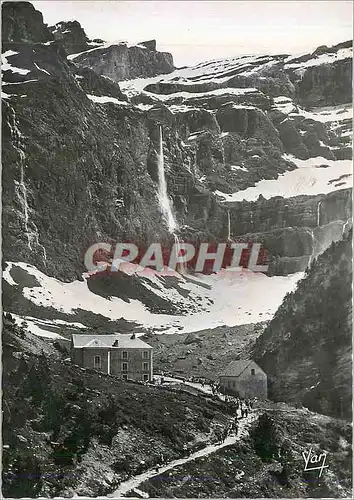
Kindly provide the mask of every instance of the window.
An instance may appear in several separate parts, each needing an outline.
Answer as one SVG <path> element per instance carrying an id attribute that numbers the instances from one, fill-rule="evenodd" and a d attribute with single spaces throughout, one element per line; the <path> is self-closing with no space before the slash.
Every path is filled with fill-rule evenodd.
<path id="1" fill-rule="evenodd" d="M 145 362 L 143 364 L 143 371 L 148 371 L 148 364 L 149 363 Z"/>
<path id="2" fill-rule="evenodd" d="M 251 369 L 251 375 L 255 375 L 255 369 Z"/>
<path id="3" fill-rule="evenodd" d="M 124 362 L 122 364 L 122 371 L 128 371 L 128 363 Z"/>
<path id="4" fill-rule="evenodd" d="M 101 368 L 101 356 L 99 355 L 95 355 L 94 358 L 94 368 Z"/>
<path id="5" fill-rule="evenodd" d="M 128 352 L 126 351 L 122 351 L 122 358 L 124 359 L 128 359 Z"/>
<path id="6" fill-rule="evenodd" d="M 143 351 L 143 357 L 144 359 L 148 359 L 148 351 Z"/>
<path id="7" fill-rule="evenodd" d="M 149 379 L 149 376 L 146 374 L 143 375 L 143 380 L 146 381 L 150 380 Z"/>
<path id="8" fill-rule="evenodd" d="M 127 380 L 128 377 L 127 374 L 123 374 L 122 376 L 123 380 Z"/>

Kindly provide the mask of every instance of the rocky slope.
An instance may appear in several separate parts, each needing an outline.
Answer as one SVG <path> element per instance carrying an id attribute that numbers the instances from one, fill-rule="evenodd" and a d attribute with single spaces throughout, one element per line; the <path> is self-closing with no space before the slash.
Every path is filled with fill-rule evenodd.
<path id="1" fill-rule="evenodd" d="M 175 375 L 185 377 L 202 377 L 208 380 L 217 380 L 219 375 L 233 359 L 247 359 L 256 340 L 266 328 L 267 322 L 253 324 L 247 324 L 236 327 L 223 326 L 210 330 L 203 330 L 193 333 L 181 333 L 177 335 L 155 334 L 148 334 L 142 338 L 154 348 L 154 370 L 158 373 L 162 372 L 169 375 Z M 261 312 L 259 317 L 260 321 L 263 315 Z"/>
<path id="2" fill-rule="evenodd" d="M 158 156 L 161 125 L 167 190 L 181 239 L 191 242 L 236 240 L 261 243 L 268 251 L 270 276 L 289 276 L 289 290 L 293 287 L 297 272 L 302 272 L 311 260 L 347 230 L 351 211 L 351 186 L 350 141 L 351 133 L 350 84 L 351 46 L 348 42 L 295 59 L 288 55 L 235 58 L 207 62 L 161 76 L 120 81 L 122 77 L 145 76 L 173 70 L 154 60 L 159 54 L 151 41 L 130 48 L 125 44 L 110 46 L 101 41 L 89 41 L 79 24 L 61 22 L 48 29 L 41 16 L 29 3 L 3 3 L 3 252 L 5 261 L 29 263 L 47 276 L 64 281 L 82 280 L 84 252 L 96 241 L 132 241 L 145 248 L 151 242 L 160 241 L 166 248 L 175 241 L 162 215 L 158 197 Z M 124 289 L 129 280 L 134 299 L 158 313 L 185 313 L 185 307 L 163 302 L 161 295 L 172 287 L 165 281 L 152 291 L 139 279 L 117 276 L 109 288 L 119 288 L 109 296 L 122 298 L 131 305 Z M 12 280 L 11 303 L 5 304 L 8 310 L 29 316 L 33 306 L 25 307 L 31 299 L 13 292 L 26 290 L 22 283 L 16 289 Z M 104 293 L 93 279 L 86 284 L 96 295 Z M 180 304 L 185 294 L 183 280 L 176 284 Z M 133 306 L 130 312 L 117 315 L 131 321 L 137 317 Z M 84 50 L 80 56 L 72 57 L 75 44 Z M 113 319 L 108 302 L 103 316 Z M 304 81 L 312 91 L 303 90 Z M 280 287 L 284 281 L 274 280 Z"/>
<path id="3" fill-rule="evenodd" d="M 97 43 L 93 42 L 94 48 L 78 53 L 69 55 L 69 59 L 80 67 L 88 67 L 93 69 L 97 74 L 105 76 L 117 82 L 134 78 L 143 77 L 151 77 L 160 74 L 173 72 L 174 68 L 172 55 L 170 53 L 157 51 L 147 42 L 143 42 L 137 45 L 130 46 L 125 42 L 114 44 Z M 71 50 L 77 50 L 80 48 L 75 46 Z M 156 42 L 154 41 L 153 45 L 156 46 Z"/>
<path id="4" fill-rule="evenodd" d="M 185 464 L 163 474 L 158 475 L 140 485 L 139 489 L 152 497 L 177 498 L 175 497 L 198 498 L 205 495 L 209 497 L 222 498 L 339 498 L 350 497 L 351 489 L 350 471 L 351 467 L 351 429 L 350 424 L 301 409 L 295 409 L 288 405 L 277 405 L 266 409 L 254 425 L 249 436 L 233 446 L 229 446 L 215 453 L 212 461 L 204 458 Z M 328 454 L 327 461 L 329 468 L 319 479 L 317 471 L 304 472 L 304 461 L 301 453 L 315 444 L 317 453 L 325 450 Z"/>
<path id="5" fill-rule="evenodd" d="M 336 416 L 349 418 L 351 414 L 352 368 L 352 344 L 351 340 L 352 312 L 351 290 L 352 276 L 351 232 L 344 240 L 334 244 L 313 262 L 305 277 L 299 284 L 295 292 L 287 295 L 283 303 L 266 329 L 257 340 L 253 353 L 254 358 L 269 376 L 270 398 L 302 403 L 315 411 Z"/>
<path id="6" fill-rule="evenodd" d="M 91 68 L 99 75 L 105 76 L 116 82 L 127 79 L 142 77 L 149 77 L 164 73 L 171 73 L 174 69 L 173 58 L 170 53 L 156 51 L 156 40 L 152 40 L 141 42 L 135 45 L 127 42 L 107 43 L 99 39 L 89 40 L 84 30 L 77 21 L 66 22 L 62 21 L 49 28 L 55 40 L 59 42 L 64 49 L 70 60 L 74 60 L 75 64 L 83 68 Z"/>
<path id="7" fill-rule="evenodd" d="M 4 2 L 2 5 L 2 42 L 12 42 L 37 43 L 46 42 L 49 40 L 53 40 L 49 29 L 43 22 L 43 17 L 40 11 L 35 10 L 31 3 L 24 1 L 22 2 Z"/>

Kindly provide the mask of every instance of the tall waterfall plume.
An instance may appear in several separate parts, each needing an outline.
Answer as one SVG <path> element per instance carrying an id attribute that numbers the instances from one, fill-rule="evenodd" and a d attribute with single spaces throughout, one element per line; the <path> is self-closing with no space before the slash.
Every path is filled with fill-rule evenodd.
<path id="1" fill-rule="evenodd" d="M 322 202 L 320 201 L 317 206 L 317 226 L 320 226 L 320 222 L 321 210 L 321 204 Z"/>
<path id="2" fill-rule="evenodd" d="M 167 224 L 168 229 L 171 234 L 174 234 L 178 227 L 177 221 L 175 219 L 172 210 L 172 205 L 171 201 L 168 196 L 167 190 L 167 186 L 165 177 L 164 162 L 163 144 L 162 129 L 160 125 L 160 139 L 158 161 L 158 199 L 161 211 L 164 218 Z"/>
<path id="3" fill-rule="evenodd" d="M 181 250 L 181 241 L 176 233 L 178 229 L 178 224 L 173 214 L 173 210 L 172 203 L 168 195 L 164 164 L 163 141 L 162 128 L 160 124 L 159 131 L 159 143 L 158 166 L 158 200 L 162 214 L 167 224 L 168 230 L 174 237 L 176 253 L 178 257 Z M 184 263 L 178 264 L 178 270 L 182 273 L 186 271 L 186 267 Z"/>
<path id="4" fill-rule="evenodd" d="M 228 223 L 228 232 L 227 241 L 231 241 L 231 225 L 230 212 L 228 209 L 227 213 Z"/>

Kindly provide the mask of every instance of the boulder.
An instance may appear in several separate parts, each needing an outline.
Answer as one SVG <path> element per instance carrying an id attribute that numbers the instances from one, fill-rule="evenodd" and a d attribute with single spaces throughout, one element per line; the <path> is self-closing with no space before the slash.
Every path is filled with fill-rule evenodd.
<path id="1" fill-rule="evenodd" d="M 147 40 L 149 41 L 144 41 L 139 43 L 139 45 L 143 45 L 144 46 L 148 49 L 151 50 L 156 51 L 156 40 Z"/>

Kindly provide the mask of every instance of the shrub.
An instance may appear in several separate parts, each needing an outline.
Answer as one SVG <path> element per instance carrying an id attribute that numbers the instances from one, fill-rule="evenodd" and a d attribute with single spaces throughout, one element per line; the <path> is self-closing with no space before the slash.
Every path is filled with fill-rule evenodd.
<path id="1" fill-rule="evenodd" d="M 253 441 L 254 448 L 257 454 L 264 462 L 268 462 L 273 459 L 278 458 L 279 454 L 279 440 L 277 431 L 276 426 L 273 420 L 270 416 L 266 414 L 262 414 L 259 418 L 257 426 L 253 430 L 250 434 Z"/>

